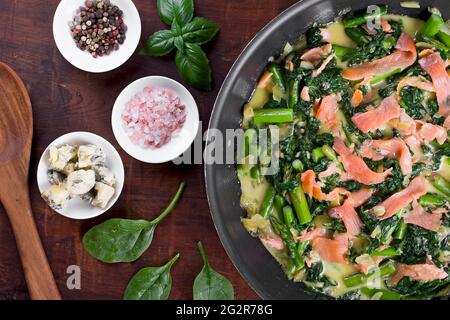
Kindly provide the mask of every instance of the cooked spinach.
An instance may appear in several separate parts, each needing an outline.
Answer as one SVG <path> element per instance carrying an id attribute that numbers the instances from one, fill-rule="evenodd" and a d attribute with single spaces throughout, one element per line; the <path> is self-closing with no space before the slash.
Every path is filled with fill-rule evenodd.
<path id="1" fill-rule="evenodd" d="M 398 292 L 405 296 L 415 299 L 429 299 L 434 297 L 439 289 L 449 284 L 450 282 L 450 278 L 448 277 L 442 280 L 435 280 L 428 282 L 420 282 L 414 281 L 407 277 L 405 277 L 400 280 L 396 286 L 391 288 L 391 290 Z"/>
<path id="2" fill-rule="evenodd" d="M 408 224 L 405 238 L 400 245 L 401 255 L 395 258 L 400 262 L 408 264 L 418 264 L 425 263 L 427 259 L 427 256 L 435 257 L 439 252 L 440 245 L 437 233 L 435 232 L 426 230 L 418 226 Z"/>
<path id="3" fill-rule="evenodd" d="M 167 300 L 170 294 L 172 283 L 172 278 L 170 272 L 173 264 L 176 262 L 180 255 L 176 254 L 171 260 L 161 267 L 147 267 L 140 270 L 133 276 L 128 284 L 124 294 L 124 300 Z"/>
<path id="4" fill-rule="evenodd" d="M 374 35 L 364 36 L 364 40 L 358 41 L 358 45 L 355 52 L 348 62 L 350 66 L 359 64 L 377 59 L 384 57 L 388 55 L 392 52 L 397 41 L 400 35 L 403 28 L 401 21 L 394 21 L 390 20 L 389 22 L 393 30 L 393 33 L 385 33 L 379 28 Z M 357 30 L 359 34 L 367 34 L 365 30 L 360 27 L 356 27 L 346 30 Z"/>
<path id="5" fill-rule="evenodd" d="M 308 47 L 316 47 L 320 45 L 323 42 L 322 37 L 321 31 L 319 27 L 315 26 L 314 27 L 310 27 L 306 32 L 306 39 Z"/>
<path id="6" fill-rule="evenodd" d="M 202 269 L 195 279 L 193 287 L 193 296 L 194 300 L 234 300 L 234 290 L 232 285 L 230 281 L 226 278 L 212 269 L 208 261 L 205 251 L 201 242 L 198 242 L 198 248 L 204 264 Z"/>
<path id="7" fill-rule="evenodd" d="M 158 217 L 151 221 L 143 220 L 135 220 L 115 218 L 106 221 L 90 229 L 84 236 L 82 240 L 84 248 L 90 255 L 103 262 L 108 263 L 131 262 L 137 260 L 148 248 L 151 244 L 156 226 L 170 213 L 177 203 L 185 186 L 182 181 L 176 194 L 168 206 Z"/>
<path id="8" fill-rule="evenodd" d="M 414 119 L 419 120 L 424 118 L 427 112 L 423 104 L 424 94 L 422 90 L 414 87 L 406 86 L 400 92 L 401 102 L 401 106 L 405 109 L 407 114 Z"/>

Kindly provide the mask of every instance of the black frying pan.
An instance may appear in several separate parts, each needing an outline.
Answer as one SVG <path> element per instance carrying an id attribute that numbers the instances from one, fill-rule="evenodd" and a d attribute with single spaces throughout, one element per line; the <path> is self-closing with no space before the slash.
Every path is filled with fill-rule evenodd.
<path id="1" fill-rule="evenodd" d="M 249 99 L 255 87 L 256 82 L 266 65 L 269 57 L 275 56 L 281 52 L 287 42 L 295 42 L 314 22 L 327 23 L 332 21 L 343 12 L 351 10 L 365 9 L 368 5 L 379 4 L 376 0 L 305 0 L 297 3 L 278 16 L 259 32 L 244 50 L 231 69 L 220 90 L 211 117 L 209 127 L 218 129 L 224 132 L 228 128 L 239 128 L 241 123 L 242 107 Z M 219 236 L 230 258 L 240 273 L 255 291 L 264 299 L 313 299 L 313 297 L 305 293 L 303 285 L 289 281 L 276 261 L 266 250 L 258 239 L 252 238 L 241 224 L 240 218 L 246 214 L 239 206 L 240 188 L 234 166 L 220 165 L 206 165 L 205 169 L 207 193 L 212 216 Z M 450 8 L 450 0 L 420 0 L 421 9 L 413 9 L 401 8 L 399 0 L 382 1 L 389 6 L 390 12 L 394 13 L 426 18 L 426 11 L 429 6 L 438 8 L 447 19 Z"/>

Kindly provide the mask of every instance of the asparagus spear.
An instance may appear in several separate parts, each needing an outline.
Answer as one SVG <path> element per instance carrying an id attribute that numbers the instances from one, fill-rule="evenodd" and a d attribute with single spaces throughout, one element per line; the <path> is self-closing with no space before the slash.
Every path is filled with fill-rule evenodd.
<path id="1" fill-rule="evenodd" d="M 361 46 L 362 46 L 370 41 L 369 40 L 362 30 L 361 30 L 357 28 L 345 28 L 345 32 L 348 37 L 358 45 Z"/>
<path id="2" fill-rule="evenodd" d="M 269 185 L 269 186 L 265 194 L 259 213 L 262 217 L 267 219 L 273 207 L 274 200 L 275 196 L 275 190 L 273 186 Z"/>
<path id="3" fill-rule="evenodd" d="M 422 36 L 429 37 L 433 37 L 439 32 L 440 28 L 444 25 L 444 21 L 441 16 L 433 13 L 428 19 L 419 31 L 419 35 Z"/>
<path id="4" fill-rule="evenodd" d="M 432 183 L 432 184 L 434 187 L 448 198 L 450 198 L 450 182 L 446 180 L 446 179 L 442 177 L 437 177 Z"/>
<path id="5" fill-rule="evenodd" d="M 268 71 L 272 73 L 272 81 L 284 92 L 286 92 L 286 88 L 285 83 L 283 72 L 280 66 L 274 63 L 273 63 L 269 65 L 268 70 Z"/>
<path id="6" fill-rule="evenodd" d="M 267 108 L 268 109 L 258 109 L 254 111 L 254 121 L 257 123 L 278 123 L 293 122 L 294 116 L 293 110 L 288 108 L 289 109 L 279 108 L 275 109 L 271 109 Z"/>
<path id="7" fill-rule="evenodd" d="M 284 243 L 286 247 L 288 253 L 290 257 L 295 268 L 293 268 L 292 272 L 303 267 L 304 263 L 303 258 L 299 255 L 299 251 L 297 247 L 297 244 L 294 239 L 288 227 L 273 216 L 268 219 L 270 219 L 271 224 L 276 233 L 280 236 Z"/>
<path id="8" fill-rule="evenodd" d="M 370 20 L 374 20 L 378 18 L 382 15 L 386 15 L 388 11 L 388 7 L 385 5 L 382 6 L 379 6 L 379 10 L 378 10 L 374 12 L 370 12 L 359 15 L 353 16 L 349 15 L 345 17 L 344 16 L 343 23 L 345 28 L 355 27 L 363 24 L 368 22 Z"/>
<path id="9" fill-rule="evenodd" d="M 423 207 L 439 207 L 444 205 L 446 201 L 444 198 L 436 194 L 427 193 L 419 198 L 419 204 Z"/>
<path id="10" fill-rule="evenodd" d="M 284 223 L 290 228 L 291 228 L 295 219 L 294 213 L 293 212 L 292 207 L 288 206 L 285 206 L 283 209 L 283 213 Z"/>
<path id="11" fill-rule="evenodd" d="M 293 109 L 297 104 L 299 101 L 299 92 L 300 80 L 297 78 L 295 79 L 290 80 L 289 85 L 289 93 L 288 104 L 289 108 Z"/>
<path id="12" fill-rule="evenodd" d="M 396 269 L 393 261 L 388 261 L 379 267 L 370 272 L 366 275 L 362 273 L 358 273 L 348 276 L 344 278 L 344 284 L 348 287 L 353 287 L 365 284 L 369 279 L 375 275 L 379 275 L 382 278 L 387 276 L 395 272 Z"/>
<path id="13" fill-rule="evenodd" d="M 305 224 L 309 223 L 312 219 L 312 218 L 304 192 L 301 186 L 299 185 L 293 190 L 289 193 L 291 201 L 295 211 L 300 224 Z"/>

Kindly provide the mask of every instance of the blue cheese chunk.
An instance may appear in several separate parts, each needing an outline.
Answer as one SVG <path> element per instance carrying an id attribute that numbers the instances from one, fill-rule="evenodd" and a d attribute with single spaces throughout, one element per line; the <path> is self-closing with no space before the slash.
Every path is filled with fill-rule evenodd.
<path id="1" fill-rule="evenodd" d="M 101 166 L 99 167 L 95 167 L 94 170 L 96 174 L 96 181 L 104 183 L 112 187 L 114 187 L 116 183 L 115 175 L 114 174 L 111 170 L 106 167 Z"/>
<path id="2" fill-rule="evenodd" d="M 76 195 L 80 195 L 85 194 L 91 190 L 95 185 L 95 172 L 92 170 L 85 170 L 81 169 L 83 170 L 78 170 L 71 173 L 67 178 L 67 188 L 70 194 Z"/>
<path id="3" fill-rule="evenodd" d="M 106 163 L 106 154 L 103 149 L 97 146 L 93 145 L 81 145 L 78 149 L 78 166 L 80 169 L 85 168 L 96 166 L 104 166 Z"/>
<path id="4" fill-rule="evenodd" d="M 67 204 L 70 199 L 70 195 L 66 188 L 64 186 L 60 185 L 53 185 L 46 191 L 41 195 L 42 197 L 52 209 L 57 210 L 61 210 L 67 207 Z"/>
<path id="5" fill-rule="evenodd" d="M 59 171 L 63 171 L 67 164 L 73 159 L 77 156 L 77 152 L 76 147 L 68 145 L 64 145 L 60 147 L 50 146 L 49 151 L 49 156 L 50 168 Z"/>
<path id="6" fill-rule="evenodd" d="M 47 175 L 49 183 L 53 185 L 58 185 L 63 184 L 66 177 L 65 175 L 55 170 L 50 169 L 47 171 Z"/>
<path id="7" fill-rule="evenodd" d="M 91 204 L 94 206 L 100 207 L 100 208 L 104 209 L 113 196 L 115 192 L 114 188 L 104 183 L 100 182 L 96 182 L 95 185 L 95 189 L 97 193 L 95 197 L 92 201 Z"/>

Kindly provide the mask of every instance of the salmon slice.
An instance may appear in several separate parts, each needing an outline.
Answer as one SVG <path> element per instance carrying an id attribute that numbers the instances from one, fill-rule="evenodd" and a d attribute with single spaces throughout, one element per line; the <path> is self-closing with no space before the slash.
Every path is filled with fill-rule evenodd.
<path id="1" fill-rule="evenodd" d="M 392 170 L 392 168 L 380 173 L 375 172 L 371 170 L 363 160 L 363 159 L 353 154 L 349 148 L 348 149 L 343 140 L 339 138 L 335 138 L 333 146 L 334 150 L 339 154 L 340 160 L 349 176 L 353 179 L 361 183 L 368 185 L 377 184 L 383 182 Z"/>
<path id="2" fill-rule="evenodd" d="M 419 60 L 419 63 L 424 70 L 429 74 L 432 80 L 436 93 L 437 99 L 439 106 L 439 114 L 446 117 L 450 114 L 450 77 L 446 70 L 446 65 L 445 61 L 441 57 L 440 53 L 436 52 L 425 57 Z"/>
<path id="3" fill-rule="evenodd" d="M 354 236 L 359 234 L 363 225 L 362 221 L 360 219 L 358 214 L 355 210 L 351 203 L 346 201 L 342 206 L 336 207 L 331 209 L 328 213 L 332 218 L 337 218 L 342 219 L 343 222 L 349 235 Z"/>
<path id="4" fill-rule="evenodd" d="M 385 19 L 380 19 L 380 24 L 383 31 L 383 32 L 388 33 L 392 33 L 393 31 L 393 30 L 389 22 Z"/>
<path id="5" fill-rule="evenodd" d="M 313 48 L 306 51 L 300 58 L 303 60 L 311 62 L 317 62 L 321 60 L 326 56 L 331 53 L 332 49 L 332 45 L 330 44 L 326 44 L 326 45 L 319 47 Z"/>
<path id="6" fill-rule="evenodd" d="M 322 260 L 334 263 L 343 264 L 348 264 L 347 260 L 346 255 L 348 248 L 346 244 L 342 241 L 330 239 L 320 237 L 312 240 L 312 245 L 314 249 L 318 253 Z"/>
<path id="7" fill-rule="evenodd" d="M 423 162 L 426 160 L 423 151 L 422 147 L 422 143 L 413 135 L 412 135 L 405 138 L 405 142 L 406 142 L 409 148 L 413 153 L 412 159 L 413 163 L 419 162 Z"/>
<path id="8" fill-rule="evenodd" d="M 351 193 L 345 202 L 350 204 L 352 207 L 356 208 L 360 206 L 369 200 L 373 193 L 373 190 L 372 190 L 368 188 L 363 188 L 355 192 Z"/>
<path id="9" fill-rule="evenodd" d="M 259 239 L 264 243 L 264 245 L 271 247 L 278 250 L 284 250 L 285 246 L 283 241 L 279 236 L 275 235 L 270 235 L 272 236 L 267 236 Z"/>
<path id="10" fill-rule="evenodd" d="M 309 88 L 308 86 L 304 86 L 301 91 L 300 96 L 303 101 L 310 101 Z"/>
<path id="11" fill-rule="evenodd" d="M 387 140 L 366 140 L 362 145 L 360 152 L 361 156 L 367 158 L 374 160 L 380 160 L 384 158 L 394 158 L 398 160 L 403 173 L 408 176 L 412 171 L 412 158 L 409 150 L 407 146 L 404 141 L 398 138 L 394 138 Z"/>
<path id="12" fill-rule="evenodd" d="M 447 117 L 444 122 L 444 128 L 447 128 L 445 129 L 450 130 L 450 115 L 448 116 Z"/>
<path id="13" fill-rule="evenodd" d="M 340 167 L 339 169 L 335 162 L 330 162 L 326 170 L 319 173 L 318 176 L 320 180 L 324 180 L 326 178 L 335 174 L 339 174 L 341 181 L 346 181 L 351 179 L 346 172 L 344 172 Z"/>
<path id="14" fill-rule="evenodd" d="M 368 254 L 364 254 L 355 258 L 355 261 L 359 270 L 365 274 L 367 274 L 372 270 L 377 267 L 378 267 L 381 262 L 387 258 L 385 257 L 379 256 L 373 257 Z M 383 248 L 379 248 L 380 251 Z"/>
<path id="15" fill-rule="evenodd" d="M 427 192 L 426 187 L 426 182 L 424 177 L 420 176 L 412 180 L 408 187 L 394 194 L 385 200 L 379 205 L 375 207 L 377 212 L 382 212 L 383 214 L 376 217 L 382 220 L 389 218 L 396 214 L 399 210 L 404 208 L 412 202 L 416 200 Z"/>
<path id="16" fill-rule="evenodd" d="M 264 89 L 267 87 L 270 82 L 271 78 L 273 74 L 274 73 L 270 72 L 266 71 L 260 79 L 258 83 L 257 88 Z"/>
<path id="17" fill-rule="evenodd" d="M 404 77 L 399 83 L 397 87 L 397 94 L 400 94 L 400 92 L 403 88 L 407 86 L 419 88 L 419 89 L 430 92 L 435 92 L 435 88 L 432 82 L 429 81 L 422 77 Z"/>
<path id="18" fill-rule="evenodd" d="M 314 238 L 325 237 L 326 235 L 326 230 L 322 228 L 316 228 L 308 232 L 304 232 L 297 237 L 296 239 L 302 241 L 310 241 L 316 239 Z"/>
<path id="19" fill-rule="evenodd" d="M 400 112 L 400 116 L 389 121 L 389 124 L 394 128 L 398 130 L 401 134 L 405 136 L 409 136 L 415 134 L 416 130 L 416 123 L 413 118 L 410 117 L 403 108 L 402 108 Z"/>
<path id="20" fill-rule="evenodd" d="M 302 187 L 305 193 L 311 197 L 316 199 L 320 201 L 329 201 L 335 203 L 340 203 L 340 195 L 347 195 L 351 193 L 343 188 L 337 188 L 333 189 L 330 193 L 326 194 L 327 193 L 322 192 L 321 187 L 316 181 L 316 173 L 312 170 L 308 170 L 303 172 L 301 176 Z"/>
<path id="21" fill-rule="evenodd" d="M 326 28 L 320 28 L 320 32 L 322 37 L 322 40 L 326 42 L 330 42 L 332 38 L 332 34 L 331 31 L 330 31 Z"/>
<path id="22" fill-rule="evenodd" d="M 317 109 L 315 114 L 316 118 L 320 120 L 325 127 L 331 131 L 334 132 L 339 129 L 340 122 L 337 116 L 337 113 L 339 109 L 338 103 L 341 99 L 340 95 L 332 93 L 334 94 L 323 97 L 318 108 Z"/>
<path id="23" fill-rule="evenodd" d="M 422 121 L 418 120 L 416 120 L 417 135 L 418 139 L 424 143 L 428 143 L 436 139 L 437 142 L 442 145 L 447 139 L 448 135 L 447 130 L 443 127 Z"/>
<path id="24" fill-rule="evenodd" d="M 325 69 L 327 65 L 331 62 L 334 57 L 333 55 L 329 55 L 322 63 L 318 69 L 314 70 L 313 70 L 312 74 L 312 78 L 315 78 L 321 74 Z"/>
<path id="25" fill-rule="evenodd" d="M 366 63 L 357 66 L 344 69 L 343 76 L 345 79 L 354 81 L 357 80 L 370 78 L 374 76 L 383 75 L 398 69 L 404 70 L 406 68 L 412 65 L 416 61 L 417 53 L 414 41 L 406 33 L 402 33 L 397 42 L 395 48 L 397 49 L 391 54 L 385 57 Z"/>
<path id="26" fill-rule="evenodd" d="M 342 206 L 337 207 L 330 209 L 329 213 L 330 217 L 335 218 L 342 219 L 343 222 L 349 235 L 350 236 L 354 236 L 359 234 L 363 225 L 362 221 L 360 220 L 359 216 L 355 210 L 355 208 L 360 206 L 368 200 L 372 194 L 372 190 L 367 188 L 363 188 L 358 191 L 350 194 Z"/>
<path id="27" fill-rule="evenodd" d="M 404 277 L 409 277 L 411 280 L 425 282 L 429 282 L 434 280 L 445 279 L 448 275 L 444 270 L 439 268 L 433 264 L 422 264 L 410 265 L 398 264 L 396 272 L 392 276 L 391 280 L 391 284 L 395 286 Z"/>
<path id="28" fill-rule="evenodd" d="M 351 105 L 354 107 L 356 107 L 360 105 L 363 101 L 364 97 L 363 93 L 360 89 L 356 89 L 352 96 L 351 101 Z"/>
<path id="29" fill-rule="evenodd" d="M 418 203 L 417 201 L 413 201 L 413 210 L 407 213 L 403 216 L 405 223 L 409 224 L 413 224 L 421 227 L 428 230 L 432 231 L 437 232 L 441 224 L 442 212 L 440 211 L 434 212 L 430 214 L 425 211 Z"/>
<path id="30" fill-rule="evenodd" d="M 379 106 L 366 112 L 362 113 L 358 113 L 353 116 L 352 120 L 358 129 L 365 133 L 372 132 L 386 124 L 391 120 L 399 117 L 401 112 L 401 108 L 394 96 L 391 96 L 384 99 Z"/>

